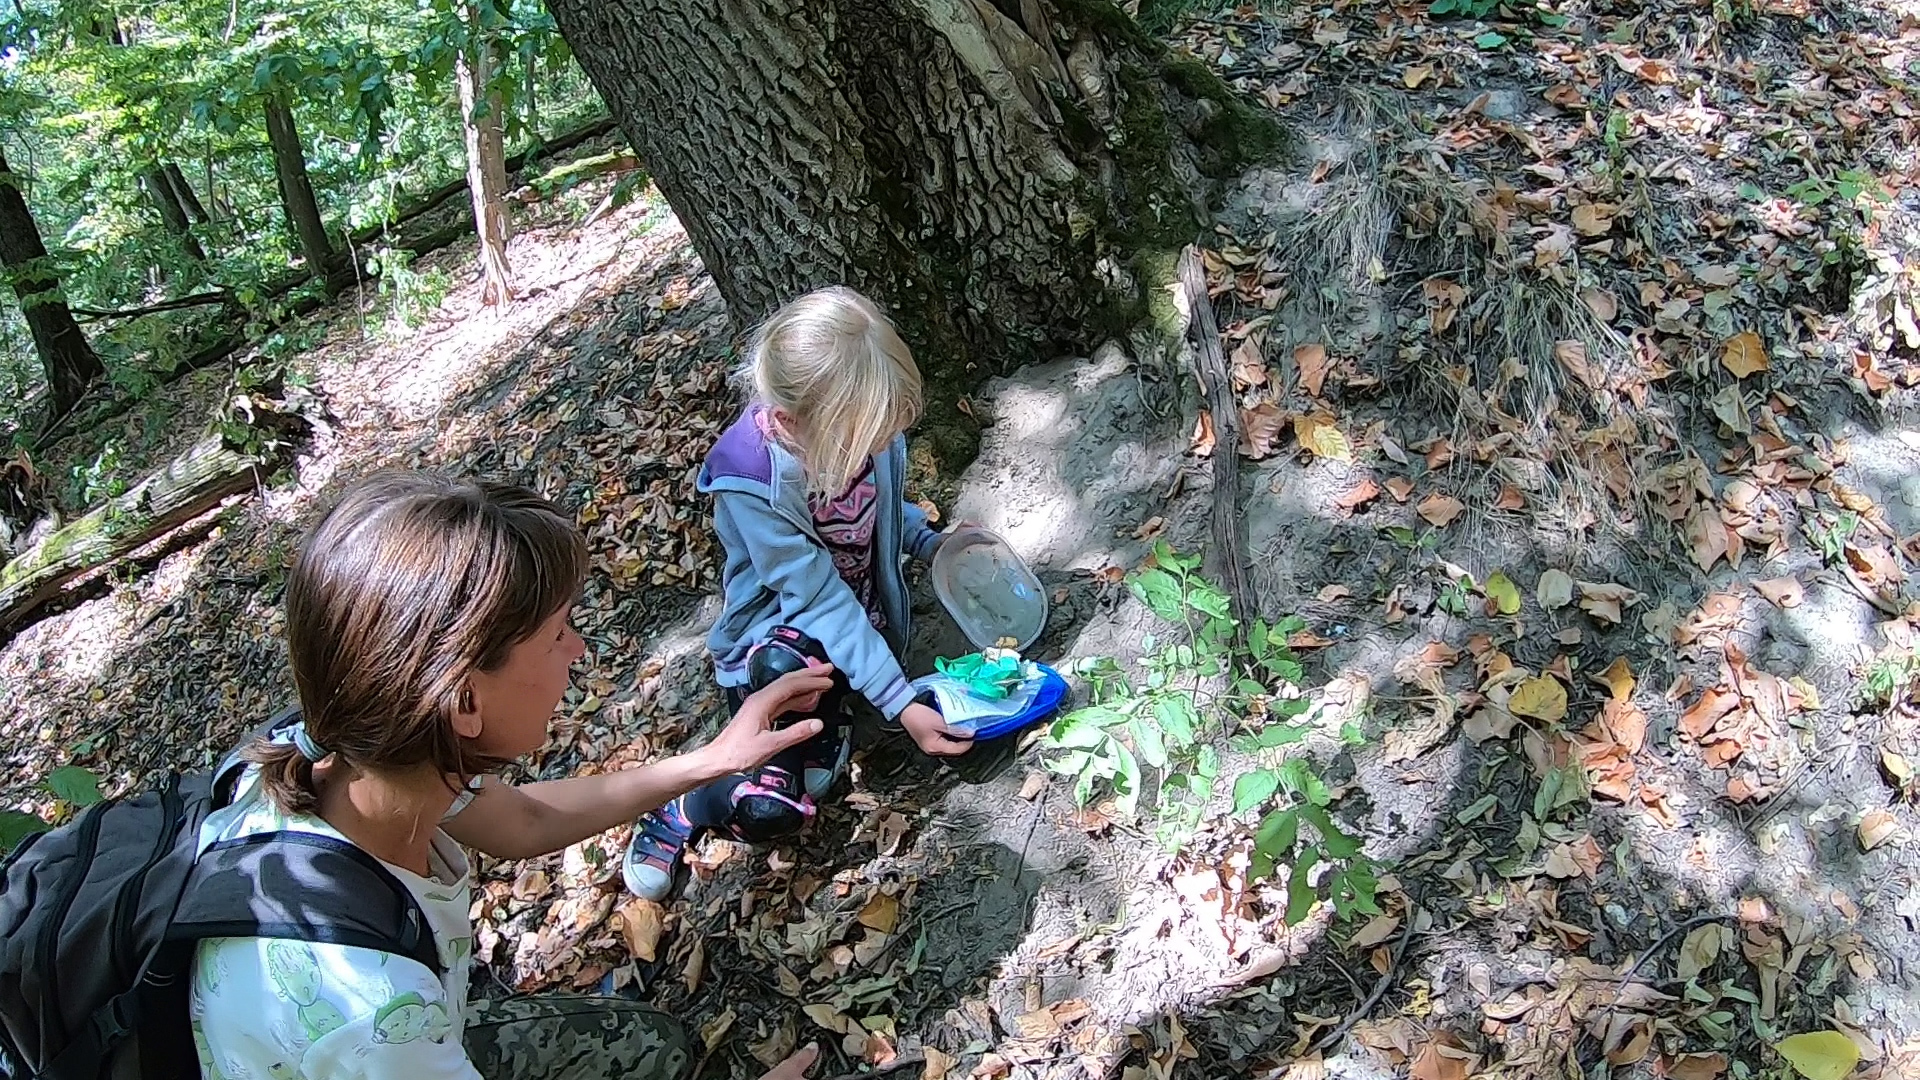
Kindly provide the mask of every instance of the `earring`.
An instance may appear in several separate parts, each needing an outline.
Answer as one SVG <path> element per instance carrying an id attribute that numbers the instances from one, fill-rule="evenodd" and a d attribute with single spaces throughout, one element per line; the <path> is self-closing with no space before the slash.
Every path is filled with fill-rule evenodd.
<path id="1" fill-rule="evenodd" d="M 462 689 L 459 700 L 459 710 L 464 713 L 470 713 L 475 711 L 474 698 L 472 688 L 469 686 Z"/>

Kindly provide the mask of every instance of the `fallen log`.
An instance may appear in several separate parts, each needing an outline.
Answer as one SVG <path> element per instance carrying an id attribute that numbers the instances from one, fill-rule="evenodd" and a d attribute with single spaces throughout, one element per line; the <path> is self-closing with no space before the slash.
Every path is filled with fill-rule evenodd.
<path id="1" fill-rule="evenodd" d="M 1181 254 L 1178 269 L 1189 307 L 1189 328 L 1193 338 L 1196 374 L 1203 390 L 1214 433 L 1210 560 L 1213 572 L 1227 590 L 1241 637 L 1258 613 L 1246 580 L 1246 562 L 1240 537 L 1241 517 L 1238 506 L 1238 448 L 1240 444 L 1240 416 L 1198 248 L 1191 244 Z"/>
<path id="2" fill-rule="evenodd" d="M 74 578 L 148 545 L 209 510 L 228 497 L 256 486 L 291 457 L 292 443 L 283 434 L 290 425 L 305 426 L 297 418 L 276 414 L 270 418 L 281 431 L 253 447 L 235 446 L 217 426 L 196 445 L 119 496 L 50 535 L 0 569 L 0 628 L 9 628 L 53 598 Z"/>

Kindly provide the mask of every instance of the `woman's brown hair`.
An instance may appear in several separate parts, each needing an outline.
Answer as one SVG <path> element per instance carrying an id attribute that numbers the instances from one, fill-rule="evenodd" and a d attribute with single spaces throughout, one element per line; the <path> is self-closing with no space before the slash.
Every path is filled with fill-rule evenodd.
<path id="1" fill-rule="evenodd" d="M 313 743 L 357 770 L 401 770 L 428 764 L 447 776 L 469 777 L 501 764 L 477 755 L 452 729 L 471 672 L 494 670 L 551 615 L 574 600 L 588 570 L 588 556 L 581 532 L 551 502 L 527 488 L 396 471 L 357 482 L 308 534 L 292 568 L 287 587 L 287 644 L 307 734 Z M 292 744 L 261 740 L 249 747 L 245 757 L 261 766 L 267 792 L 282 810 L 295 814 L 316 809 L 312 763 Z"/>

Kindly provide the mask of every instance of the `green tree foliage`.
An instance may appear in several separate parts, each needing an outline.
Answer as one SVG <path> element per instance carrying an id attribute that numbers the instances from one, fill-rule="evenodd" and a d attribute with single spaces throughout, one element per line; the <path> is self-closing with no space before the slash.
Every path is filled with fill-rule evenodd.
<path id="1" fill-rule="evenodd" d="M 425 194 L 461 178 L 466 170 L 453 61 L 479 32 L 495 59 L 488 91 L 500 100 L 507 144 L 522 146 L 602 111 L 537 0 L 487 0 L 464 6 L 449 0 L 376 0 L 372 5 L 338 0 L 168 0 L 19 0 L 0 7 L 0 136 L 69 300 L 80 314 L 121 311 L 220 290 L 252 310 L 273 286 L 295 280 L 302 255 L 268 149 L 267 104 L 277 98 L 292 112 L 316 206 L 337 257 L 349 232 L 373 237 L 356 251 L 363 261 L 384 264 L 380 230 Z M 84 324 L 122 392 L 165 376 L 217 308 L 210 306 Z M 0 400 L 17 403 L 41 396 L 45 377 L 11 296 L 0 310 Z M 16 428 L 23 418 L 0 407 L 0 434 Z"/>

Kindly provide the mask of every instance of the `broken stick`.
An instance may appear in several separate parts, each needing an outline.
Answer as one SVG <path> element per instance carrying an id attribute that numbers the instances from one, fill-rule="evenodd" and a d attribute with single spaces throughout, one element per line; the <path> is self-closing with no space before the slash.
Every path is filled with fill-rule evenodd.
<path id="1" fill-rule="evenodd" d="M 1239 628 L 1236 635 L 1243 637 L 1249 620 L 1258 614 L 1245 578 L 1245 561 L 1240 536 L 1241 517 L 1238 506 L 1238 449 L 1241 438 L 1239 414 L 1198 247 L 1189 244 L 1179 259 L 1179 275 L 1189 304 L 1189 329 L 1193 337 L 1196 373 L 1204 393 L 1215 436 L 1210 549 L 1211 572 L 1224 584 Z"/>

